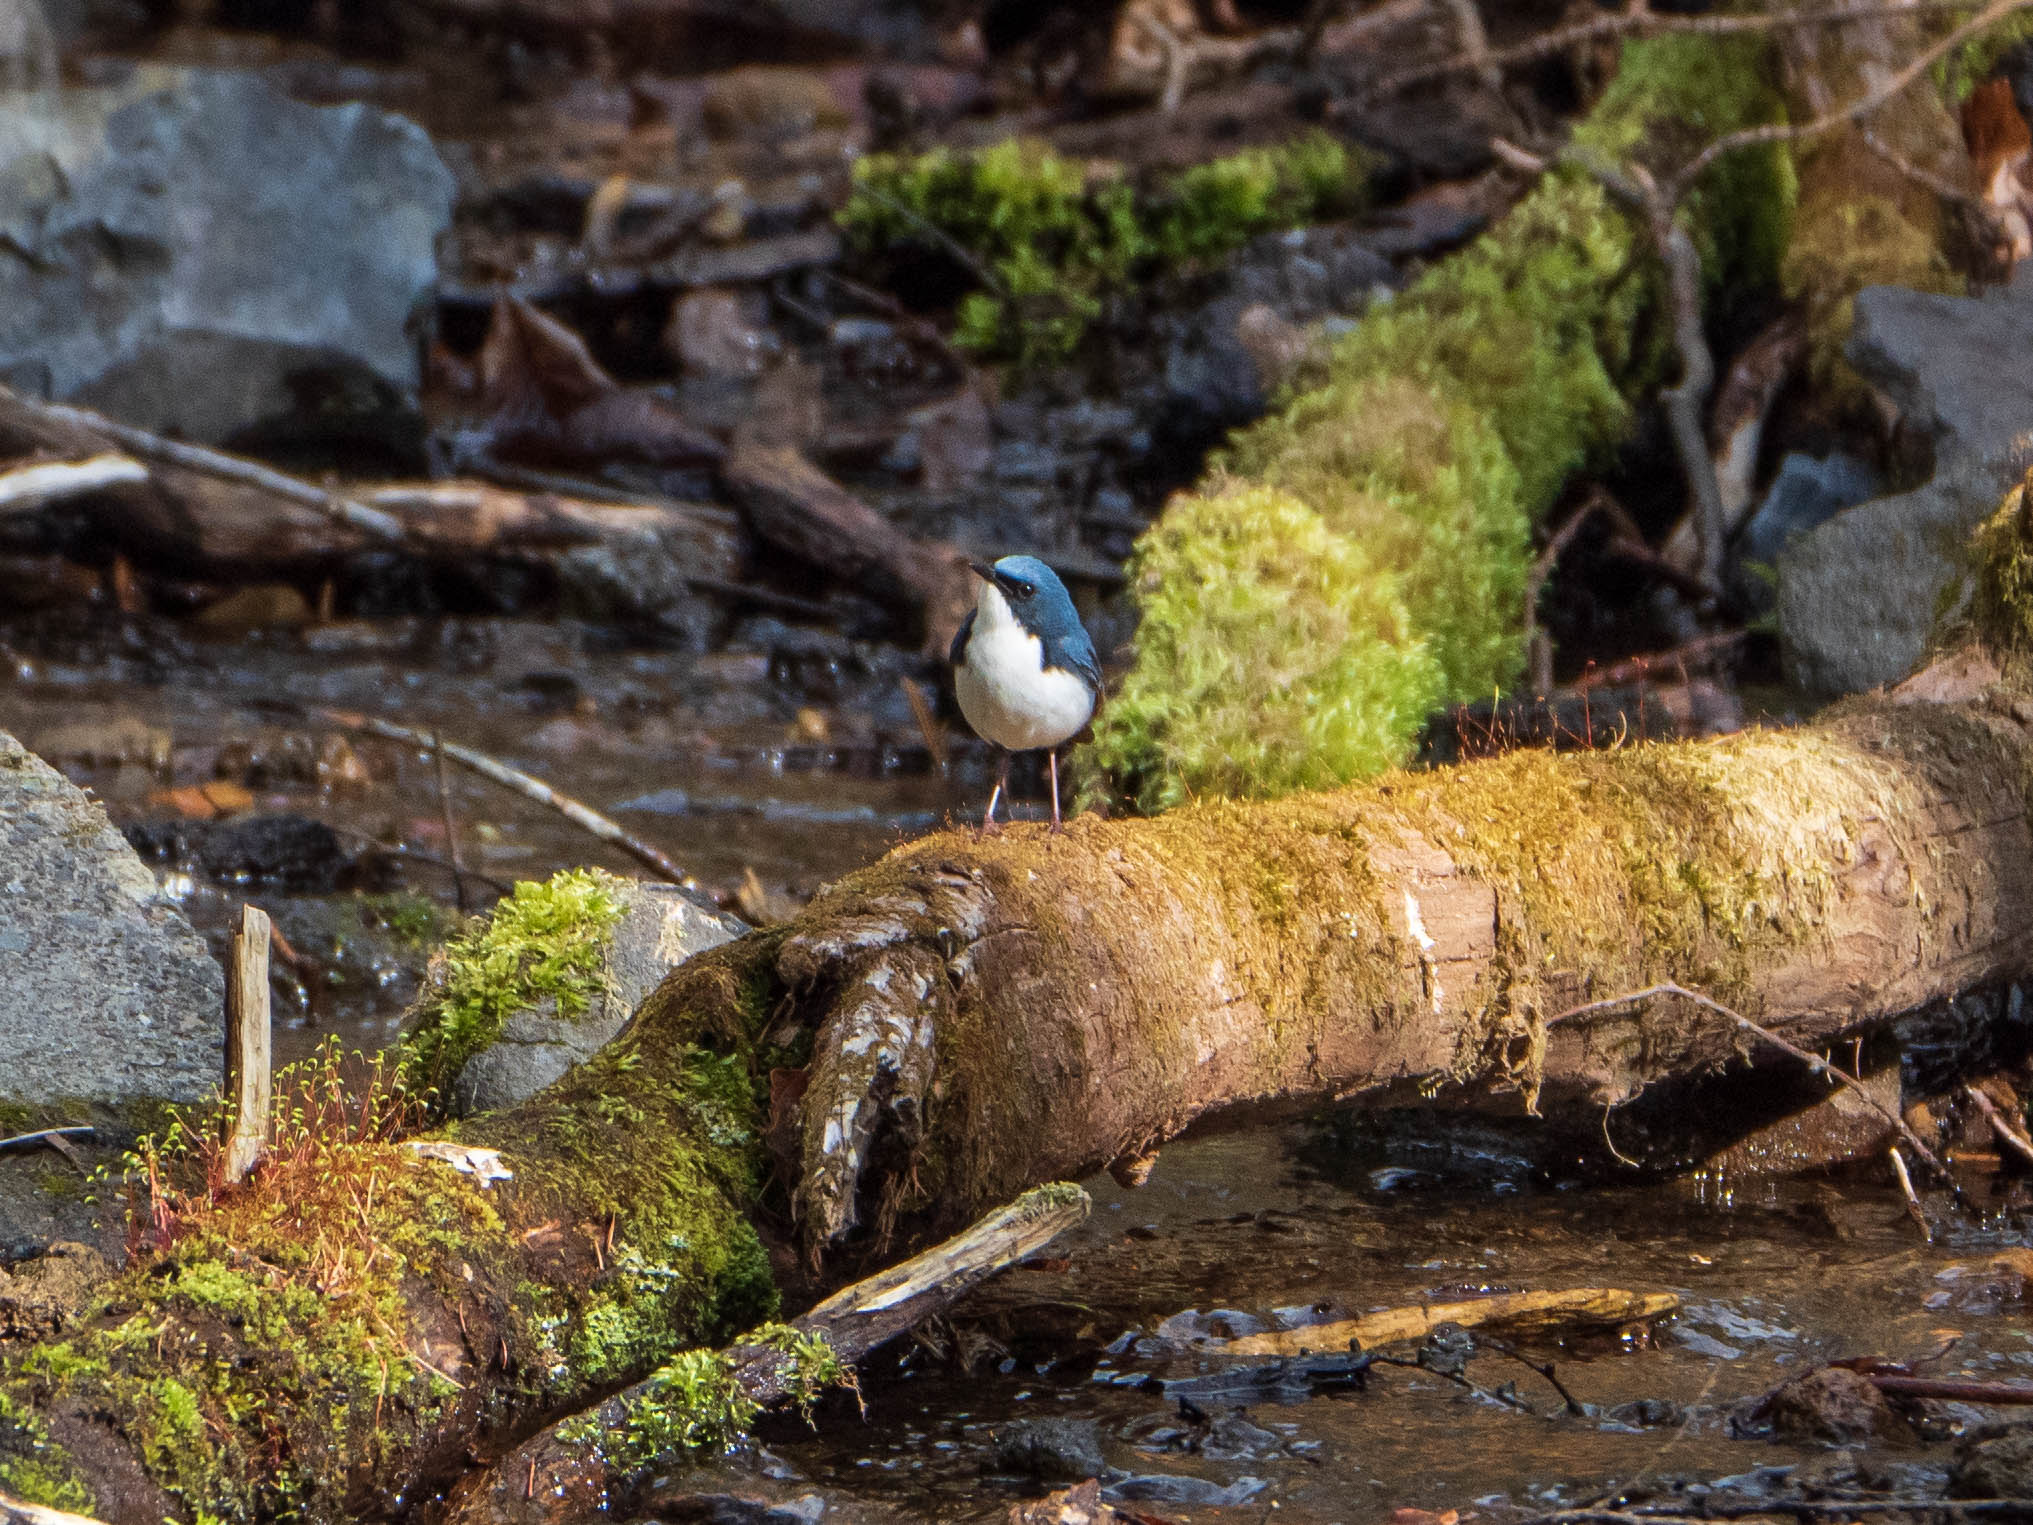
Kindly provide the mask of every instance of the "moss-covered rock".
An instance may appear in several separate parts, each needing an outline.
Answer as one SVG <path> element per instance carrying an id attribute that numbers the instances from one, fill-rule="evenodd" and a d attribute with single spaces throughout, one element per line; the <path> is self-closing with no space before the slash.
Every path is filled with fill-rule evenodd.
<path id="1" fill-rule="evenodd" d="M 547 881 L 520 881 L 487 918 L 476 918 L 448 943 L 433 965 L 403 1052 L 403 1079 L 412 1090 L 447 1094 L 468 1060 L 499 1038 L 505 1023 L 517 1013 L 538 1008 L 568 1022 L 584 1015 L 599 997 L 604 941 L 624 912 L 626 881 L 597 869 L 564 870 Z"/>
<path id="2" fill-rule="evenodd" d="M 1151 533 L 1135 591 L 1145 624 L 1123 702 L 1104 707 L 1080 767 L 1146 808 L 1202 792 L 1257 794 L 1360 778 L 1406 759 L 1423 720 L 1403 665 L 1389 678 L 1373 674 L 1381 625 L 1371 618 L 1351 637 L 1333 620 L 1280 628 L 1276 678 L 1252 660 L 1217 668 L 1212 629 L 1203 648 L 1179 617 L 1209 599 L 1189 582 L 1221 564 L 1235 581 L 1218 595 L 1231 608 L 1337 605 L 1383 611 L 1401 599 L 1407 622 L 1384 641 L 1425 648 L 1438 668 L 1425 705 L 1487 697 L 1521 671 L 1530 528 L 1574 470 L 1601 456 L 1629 427 L 1632 398 L 1659 378 L 1665 352 L 1648 239 L 1587 174 L 1571 168 L 1547 176 L 1496 229 L 1367 317 L 1333 352 L 1326 381 L 1234 439 L 1214 484 L 1274 487 L 1359 551 L 1324 554 L 1323 564 L 1374 586 L 1329 596 L 1298 557 L 1233 558 L 1230 517 L 1208 512 L 1205 495 L 1178 499 Z M 1575 136 L 1576 150 L 1607 162 L 1680 163 L 1717 134 L 1781 114 L 1764 41 L 1671 38 L 1628 45 L 1619 75 Z M 1697 186 L 1687 209 L 1711 282 L 1770 286 L 1784 245 L 1794 183 L 1784 155 L 1765 148 L 1721 161 Z M 1285 713 L 1297 695 L 1339 717 L 1326 726 L 1293 726 Z"/>
<path id="3" fill-rule="evenodd" d="M 936 254 L 962 253 L 988 285 L 965 296 L 958 310 L 955 338 L 964 348 L 1028 366 L 1055 363 L 1071 357 L 1110 301 L 1126 295 L 1135 280 L 1200 264 L 1240 247 L 1260 233 L 1346 214 L 1361 205 L 1377 161 L 1366 151 L 1318 132 L 1281 147 L 1249 149 L 1194 167 L 1148 188 L 1137 188 L 1113 165 L 1090 166 L 1061 156 L 1037 140 L 1013 139 L 974 152 L 939 149 L 913 156 L 870 154 L 854 166 L 855 191 L 839 218 L 852 239 L 865 250 L 924 249 Z"/>
<path id="4" fill-rule="evenodd" d="M 414 1088 L 433 1090 L 441 1109 L 465 1116 L 513 1104 L 533 1095 L 611 1040 L 660 979 L 680 961 L 739 936 L 745 926 L 683 888 L 624 879 L 595 870 L 568 870 L 542 883 L 521 883 L 488 917 L 469 924 L 432 963 L 404 1049 L 405 1080 Z"/>

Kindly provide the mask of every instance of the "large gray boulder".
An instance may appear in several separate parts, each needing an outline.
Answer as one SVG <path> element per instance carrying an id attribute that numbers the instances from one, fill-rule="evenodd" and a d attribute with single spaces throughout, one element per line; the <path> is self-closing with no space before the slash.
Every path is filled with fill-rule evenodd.
<path id="1" fill-rule="evenodd" d="M 437 281 L 436 242 L 450 225 L 456 183 L 427 134 L 409 120 L 358 104 L 317 108 L 288 99 L 255 75 L 141 68 L 124 85 L 13 96 L 0 113 L 0 380 L 40 396 L 97 407 L 128 422 L 206 442 L 357 427 L 365 419 L 385 428 L 412 410 L 420 365 L 415 320 Z"/>
<path id="2" fill-rule="evenodd" d="M 196 1100 L 219 1084 L 223 1066 L 223 975 L 199 935 L 158 889 L 155 879 L 97 804 L 5 732 L 0 732 L 0 1101 L 47 1111 L 123 1105 L 143 1099 Z"/>
<path id="3" fill-rule="evenodd" d="M 1935 472 L 1923 487 L 1854 506 L 1794 541 L 1779 559 L 1778 613 L 1788 674 L 1798 685 L 1820 693 L 1855 692 L 1905 677 L 1920 659 L 1944 592 L 1958 580 L 1970 531 L 1994 510 L 2002 491 L 2027 468 L 2033 419 L 2033 272 L 2023 265 L 2011 284 L 1968 299 L 1890 287 L 1866 288 L 1855 300 L 1855 324 L 1846 352 L 1853 366 L 1898 404 L 1908 424 L 1934 441 Z"/>
<path id="4" fill-rule="evenodd" d="M 563 1076 L 569 1068 L 594 1054 L 620 1031 L 636 1008 L 670 970 L 685 959 L 731 940 L 750 929 L 677 886 L 633 881 L 624 889 L 625 907 L 605 946 L 599 990 L 579 1017 L 563 1018 L 550 1002 L 506 1017 L 499 1038 L 467 1060 L 450 1086 L 451 1110 L 459 1116 L 515 1105 Z"/>

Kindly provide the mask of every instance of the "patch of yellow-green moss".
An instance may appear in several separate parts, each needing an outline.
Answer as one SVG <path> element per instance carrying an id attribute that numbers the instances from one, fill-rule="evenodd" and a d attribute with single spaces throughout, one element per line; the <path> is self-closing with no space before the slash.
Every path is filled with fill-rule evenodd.
<path id="1" fill-rule="evenodd" d="M 1130 574 L 1142 597 L 1141 662 L 1109 704 L 1091 756 L 1147 812 L 1167 808 L 1201 792 L 1244 795 L 1331 784 L 1353 774 L 1375 772 L 1397 760 L 1402 736 L 1434 706 L 1441 692 L 1441 667 L 1413 629 L 1397 580 L 1377 567 L 1361 537 L 1334 533 L 1314 510 L 1289 493 L 1261 487 L 1199 494 L 1177 501 L 1140 545 Z M 1164 758 L 1162 770 L 1137 771 L 1146 758 Z"/>
<path id="2" fill-rule="evenodd" d="M 1948 622 L 1956 632 L 1971 630 L 1999 657 L 2019 667 L 2033 650 L 2033 490 L 2033 473 L 2027 480 L 2011 488 L 1994 514 L 1973 533 L 1970 549 L 1969 606 L 1966 615 L 1951 615 Z"/>
<path id="3" fill-rule="evenodd" d="M 1805 310 L 1810 374 L 1816 385 L 1843 401 L 1865 398 L 1869 387 L 1849 366 L 1843 352 L 1853 325 L 1854 297 L 1868 285 L 1893 285 L 1948 294 L 1962 294 L 1967 282 L 1951 268 L 1934 230 L 1920 226 L 1889 197 L 1833 187 L 1804 204 L 1781 270 L 1785 294 Z"/>
<path id="4" fill-rule="evenodd" d="M 1234 250 L 1258 234 L 1348 213 L 1361 204 L 1375 162 L 1367 152 L 1320 132 L 1277 147 L 1252 148 L 1191 168 L 1141 191 L 1113 165 L 1092 166 L 1060 156 L 1043 143 L 1019 138 L 969 152 L 942 148 L 914 156 L 875 154 L 855 163 L 853 193 L 839 220 L 857 245 L 871 251 L 911 248 L 961 256 L 982 278 L 985 286 L 964 296 L 957 313 L 955 342 L 978 353 L 1031 366 L 1061 362 L 1073 354 L 1109 304 L 1155 273 L 1198 266 Z"/>
<path id="5" fill-rule="evenodd" d="M 20 1501 L 77 1514 L 92 1514 L 96 1500 L 69 1454 L 51 1440 L 46 1426 L 29 1407 L 13 1398 L 4 1388 L 0 1388 L 0 1492 Z"/>
<path id="6" fill-rule="evenodd" d="M 674 1038 L 684 1023 L 641 1020 L 545 1094 L 540 1124 L 511 1112 L 476 1119 L 460 1131 L 470 1143 L 515 1147 L 517 1190 L 536 1212 L 554 1203 L 575 1216 L 578 1245 L 595 1263 L 587 1288 L 565 1300 L 540 1292 L 528 1301 L 532 1327 L 540 1326 L 551 1383 L 563 1391 L 632 1379 L 685 1345 L 718 1341 L 775 1313 L 778 1297 L 767 1256 L 750 1220 L 762 1186 L 766 1082 L 752 1052 L 762 1023 L 759 1013 L 753 1029 L 741 1020 L 709 1032 Z M 684 978 L 651 998 L 723 1009 L 720 1002 L 692 990 L 733 998 L 751 959 L 716 949 L 687 965 Z"/>
<path id="7" fill-rule="evenodd" d="M 477 919 L 445 946 L 442 967 L 434 970 L 403 1052 L 403 1077 L 412 1090 L 444 1090 L 472 1055 L 496 1039 L 505 1021 L 518 1011 L 547 1006 L 567 1021 L 586 1012 L 598 992 L 608 937 L 625 910 L 625 881 L 596 869 L 572 869 L 544 881 L 521 881 L 484 921 Z"/>
<path id="8" fill-rule="evenodd" d="M 1078 767 L 1144 809 L 1207 792 L 1258 794 L 1359 778 L 1405 760 L 1431 707 L 1485 698 L 1521 672 L 1531 530 L 1569 476 L 1623 438 L 1636 395 L 1661 377 L 1667 354 L 1650 243 L 1593 178 L 1572 167 L 1548 175 L 1492 232 L 1365 317 L 1333 350 L 1326 381 L 1235 438 L 1205 493 L 1177 498 L 1151 532 L 1134 591 L 1144 623 L 1123 705 L 1104 705 Z M 1782 114 L 1765 41 L 1671 38 L 1628 45 L 1616 80 L 1576 134 L 1577 149 L 1609 164 L 1682 162 L 1716 135 Z M 1771 285 L 1795 191 L 1788 160 L 1767 147 L 1719 162 L 1697 185 L 1684 214 L 1703 248 L 1710 285 Z M 1336 552 L 1234 565 L 1232 517 L 1209 509 L 1240 487 L 1278 488 L 1287 516 L 1309 509 Z M 1201 604 L 1272 611 L 1287 605 L 1368 610 L 1364 621 L 1315 620 L 1297 632 L 1270 624 L 1216 682 L 1185 621 Z M 1358 708 L 1311 729 L 1290 723 L 1289 713 L 1302 702 Z M 1401 671 L 1425 655 L 1438 666 L 1417 710 Z M 1379 641 L 1406 649 L 1388 680 L 1365 675 Z M 1364 586 L 1330 594 L 1305 562 L 1326 564 Z M 1229 576 L 1209 589 L 1194 584 L 1225 563 Z M 1280 644 L 1273 670 L 1249 648 Z"/>

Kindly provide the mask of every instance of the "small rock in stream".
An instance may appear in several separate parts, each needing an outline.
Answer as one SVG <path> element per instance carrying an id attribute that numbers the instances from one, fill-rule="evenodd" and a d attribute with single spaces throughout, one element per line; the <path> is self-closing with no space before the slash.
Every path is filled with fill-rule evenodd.
<path id="1" fill-rule="evenodd" d="M 452 1109 L 458 1116 L 498 1109 L 528 1098 L 598 1050 L 619 1032 L 638 1005 L 671 969 L 688 957 L 729 941 L 749 929 L 675 885 L 631 883 L 625 889 L 626 907 L 606 946 L 598 996 L 580 1016 L 570 1020 L 547 1008 L 524 1010 L 507 1018 L 496 1041 L 469 1058 L 449 1088 Z"/>
<path id="2" fill-rule="evenodd" d="M 1966 1439 L 1959 1447 L 1951 1469 L 1947 1492 L 1952 1498 L 2033 1498 L 2033 1425 L 2015 1425 L 2005 1429 L 1980 1432 Z"/>
<path id="3" fill-rule="evenodd" d="M 1782 1385 L 1762 1401 L 1760 1407 L 1776 1438 L 1843 1443 L 1890 1440 L 1910 1435 L 1910 1430 L 1878 1387 L 1866 1376 L 1843 1367 L 1817 1367 Z"/>
<path id="4" fill-rule="evenodd" d="M 0 732 L 0 966 L 7 971 L 0 990 L 0 1101 L 42 1106 L 118 1105 L 144 1099 L 196 1101 L 216 1085 L 222 1064 L 224 979 L 201 940 L 96 803 L 4 732 Z"/>
<path id="5" fill-rule="evenodd" d="M 1042 1480 L 1076 1481 L 1107 1474 L 1110 1470 L 1101 1448 L 1099 1425 L 1093 1420 L 1045 1419 L 1014 1423 L 996 1435 L 995 1464 L 996 1470 Z"/>

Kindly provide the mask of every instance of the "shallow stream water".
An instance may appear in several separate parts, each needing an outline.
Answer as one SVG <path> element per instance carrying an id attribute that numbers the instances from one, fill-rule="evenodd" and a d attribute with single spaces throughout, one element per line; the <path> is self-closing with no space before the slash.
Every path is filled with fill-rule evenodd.
<path id="1" fill-rule="evenodd" d="M 1347 1153 L 1324 1129 L 1296 1128 L 1174 1143 L 1139 1191 L 1096 1178 L 1092 1218 L 1031 1263 L 1010 1271 L 864 1374 L 865 1417 L 843 1396 L 822 1404 L 815 1427 L 770 1419 L 759 1445 L 668 1487 L 827 1499 L 834 1518 L 987 1519 L 1066 1481 L 1010 1462 L 1009 1431 L 1040 1418 L 1080 1423 L 1127 1506 L 1164 1520 L 1386 1521 L 1394 1508 L 1475 1509 L 1485 1518 L 1773 1467 L 1848 1466 L 1825 1446 L 1735 1438 L 1730 1415 L 1743 1402 L 1820 1358 L 1877 1353 L 1910 1360 L 1960 1336 L 1939 1373 L 2033 1378 L 2022 1271 L 1969 1266 L 2026 1241 L 2027 1222 L 1984 1174 L 1969 1183 L 1994 1211 L 1927 1247 L 1875 1167 L 1847 1181 L 1693 1178 L 1653 1184 L 1561 1186 L 1500 1151 L 1463 1147 L 1439 1170 L 1431 1154 Z M 277 969 L 285 1059 L 333 1034 L 370 1052 L 393 1039 L 437 923 L 416 937 L 417 892 L 450 907 L 438 769 L 424 750 L 355 738 L 339 753 L 312 706 L 367 710 L 483 748 L 618 816 L 727 899 L 750 873 L 779 906 L 981 800 L 985 760 L 961 746 L 940 773 L 892 673 L 835 669 L 823 708 L 766 653 L 695 655 L 619 647 L 593 629 L 530 621 L 443 620 L 332 626 L 211 646 L 139 641 L 125 665 L 45 641 L 0 682 L 0 722 L 99 792 L 122 825 L 183 819 L 200 785 L 239 783 L 252 813 L 286 813 L 332 824 L 349 855 L 373 841 L 398 851 L 346 861 L 357 882 L 319 891 L 209 877 L 176 860 L 159 867 L 201 927 L 221 941 L 242 897 L 269 906 L 306 967 Z M 1675 1292 L 1683 1309 L 1648 1331 L 1535 1344 L 1587 1412 L 1567 1415 L 1551 1385 L 1524 1365 L 1484 1352 L 1466 1366 L 1473 1393 L 1425 1369 L 1376 1368 L 1363 1388 L 1295 1384 L 1281 1395 L 1177 1387 L 1222 1366 L 1159 1335 L 1249 1328 L 1495 1290 L 1579 1288 Z M 468 868 L 503 883 L 590 861 L 628 872 L 630 862 L 543 809 L 455 768 L 446 785 Z M 1915 1440 L 1863 1460 L 1873 1477 L 1938 1477 L 1948 1448 Z M 1931 1422 L 1941 1437 L 1991 1415 L 1945 1405 Z"/>

